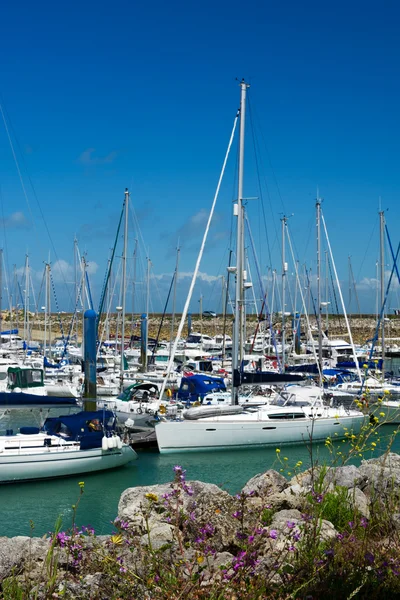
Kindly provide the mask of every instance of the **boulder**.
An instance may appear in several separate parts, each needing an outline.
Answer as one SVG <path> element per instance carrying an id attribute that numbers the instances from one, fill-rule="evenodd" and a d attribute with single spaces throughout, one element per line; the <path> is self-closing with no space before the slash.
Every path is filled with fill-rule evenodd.
<path id="1" fill-rule="evenodd" d="M 13 538 L 0 537 L 0 581 L 11 574 L 13 570 L 17 573 L 23 571 L 27 566 L 29 571 L 34 572 L 38 562 L 42 565 L 50 546 L 49 540 L 38 538 L 31 538 L 27 536 L 18 536 Z"/>
<path id="2" fill-rule="evenodd" d="M 370 518 L 369 500 L 365 494 L 358 488 L 357 487 L 348 490 L 347 494 L 349 502 L 353 508 L 357 510 L 361 515 L 368 519 Z"/>
<path id="3" fill-rule="evenodd" d="M 365 492 L 370 496 L 385 495 L 393 493 L 400 497 L 400 456 L 393 453 L 389 453 L 375 459 L 363 460 L 359 470 L 366 480 Z"/>
<path id="4" fill-rule="evenodd" d="M 198 537 L 199 528 L 207 524 L 212 524 L 216 530 L 213 536 L 213 545 L 218 552 L 228 548 L 237 541 L 236 536 L 238 522 L 232 515 L 237 508 L 237 504 L 234 498 L 216 485 L 197 481 L 187 482 L 191 489 L 191 495 L 181 490 L 179 497 L 181 502 L 180 509 L 190 516 L 185 525 L 185 532 L 188 541 L 192 541 Z M 172 484 L 158 485 L 125 489 L 121 497 L 118 508 L 118 517 L 136 527 L 139 535 L 144 537 L 147 533 L 147 527 L 152 531 L 156 530 L 161 536 L 167 533 L 167 529 L 159 529 L 160 524 L 172 520 L 167 505 L 169 501 L 173 507 L 176 501 L 175 496 L 168 500 L 163 499 L 163 494 L 170 494 L 173 490 Z M 149 513 L 145 519 L 145 512 Z M 153 499 L 149 499 L 149 493 Z"/>
<path id="5" fill-rule="evenodd" d="M 264 473 L 258 474 L 249 480 L 243 488 L 242 491 L 246 495 L 253 494 L 258 497 L 262 497 L 268 504 L 268 499 L 269 495 L 280 492 L 290 485 L 287 480 L 281 474 L 274 470 L 270 469 Z"/>
<path id="6" fill-rule="evenodd" d="M 334 485 L 347 488 L 348 489 L 357 487 L 362 489 L 366 484 L 366 478 L 363 474 L 356 466 L 352 465 L 346 465 L 340 467 L 332 468 L 328 469 L 325 478 L 326 481 Z"/>

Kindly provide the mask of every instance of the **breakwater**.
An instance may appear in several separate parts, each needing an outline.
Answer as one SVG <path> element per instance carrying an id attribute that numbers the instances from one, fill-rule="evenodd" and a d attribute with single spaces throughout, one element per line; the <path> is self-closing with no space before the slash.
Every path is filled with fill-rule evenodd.
<path id="1" fill-rule="evenodd" d="M 22 597 L 49 598 L 173 598 L 188 594 L 194 598 L 316 598 L 327 592 L 335 598 L 393 596 L 399 592 L 400 562 L 400 455 L 388 451 L 380 457 L 361 461 L 360 466 L 350 465 L 329 468 L 315 465 L 303 472 L 299 471 L 290 479 L 271 469 L 252 477 L 238 494 L 232 495 L 214 484 L 187 480 L 185 469 L 174 466 L 173 481 L 159 485 L 131 487 L 122 493 L 112 535 L 99 537 L 90 527 L 72 527 L 67 530 L 57 530 L 43 538 L 28 537 L 0 538 L 0 576 L 4 599 L 9 590 L 24 590 Z M 74 514 L 78 511 L 85 484 L 80 482 L 80 495 L 74 507 Z"/>

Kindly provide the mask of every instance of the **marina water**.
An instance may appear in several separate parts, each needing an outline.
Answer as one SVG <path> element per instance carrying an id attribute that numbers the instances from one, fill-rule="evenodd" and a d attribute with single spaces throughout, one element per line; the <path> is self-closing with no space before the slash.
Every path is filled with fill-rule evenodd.
<path id="1" fill-rule="evenodd" d="M 116 470 L 59 479 L 0 485 L 0 502 L 2 517 L 0 524 L 0 536 L 34 535 L 41 536 L 53 530 L 57 517 L 62 516 L 62 529 L 68 529 L 72 525 L 73 508 L 80 494 L 79 482 L 84 480 L 84 492 L 80 500 L 76 515 L 76 526 L 92 525 L 97 535 L 112 533 L 113 529 L 111 522 L 117 516 L 118 504 L 122 492 L 129 487 L 153 485 L 173 481 L 173 466 L 180 465 L 187 470 L 187 479 L 213 483 L 233 494 L 238 492 L 251 477 L 272 468 L 279 471 L 282 467 L 277 458 L 276 447 L 244 450 L 169 454 L 159 454 L 157 450 L 139 451 L 139 460 Z M 293 466 L 299 461 L 303 463 L 301 469 L 307 469 L 310 465 L 310 454 L 307 444 L 292 446 L 283 446 L 279 455 L 287 470 L 293 474 Z M 386 451 L 388 441 L 396 427 L 385 424 L 380 430 L 380 440 L 375 451 L 366 453 L 363 458 L 370 458 Z M 313 444 L 313 456 L 320 463 L 330 463 L 330 454 L 324 444 Z M 391 449 L 400 453 L 400 439 L 396 438 Z M 340 449 L 345 454 L 347 442 Z M 358 458 L 352 462 L 356 465 L 362 458 Z"/>

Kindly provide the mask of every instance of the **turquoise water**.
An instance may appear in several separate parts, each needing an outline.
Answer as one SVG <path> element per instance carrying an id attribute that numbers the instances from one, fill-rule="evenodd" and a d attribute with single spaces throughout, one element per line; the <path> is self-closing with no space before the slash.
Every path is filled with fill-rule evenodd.
<path id="1" fill-rule="evenodd" d="M 33 535 L 40 536 L 53 529 L 57 517 L 61 515 L 64 529 L 71 525 L 73 513 L 72 507 L 79 497 L 79 481 L 85 481 L 84 492 L 78 508 L 76 522 L 78 526 L 85 525 L 93 526 L 97 534 L 106 534 L 112 531 L 111 521 L 117 516 L 118 502 L 122 492 L 129 487 L 169 482 L 173 479 L 173 467 L 178 464 L 187 470 L 187 479 L 214 483 L 231 493 L 237 493 L 251 477 L 273 467 L 279 470 L 280 466 L 277 462 L 275 448 L 213 452 L 183 453 L 163 456 L 156 451 L 139 451 L 138 460 L 117 470 L 95 474 L 89 474 L 57 480 L 12 484 L 0 486 L 0 508 L 2 517 L 0 523 L 0 536 L 30 535 L 30 519 L 35 523 Z M 310 464 L 310 457 L 306 446 L 284 446 L 280 455 L 289 459 L 285 462 L 289 467 L 301 460 L 305 470 Z M 375 455 L 384 452 L 390 435 L 394 431 L 394 426 L 384 426 L 381 431 L 381 441 Z M 314 455 L 320 461 L 329 460 L 329 453 L 323 444 L 314 444 Z M 400 438 L 393 443 L 393 451 L 400 452 Z"/>

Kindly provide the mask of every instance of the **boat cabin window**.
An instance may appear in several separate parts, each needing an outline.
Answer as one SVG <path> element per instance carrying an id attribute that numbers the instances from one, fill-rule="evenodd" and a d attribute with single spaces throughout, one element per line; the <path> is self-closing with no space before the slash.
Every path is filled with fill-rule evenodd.
<path id="1" fill-rule="evenodd" d="M 33 370 L 29 370 L 25 371 L 27 377 L 26 381 L 28 382 L 26 383 L 41 383 L 42 381 L 42 371 L 38 369 L 31 369 Z"/>
<path id="2" fill-rule="evenodd" d="M 5 372 L 1 372 L 0 370 L 0 381 L 2 381 L 6 379 L 7 379 L 7 373 Z"/>
<path id="3" fill-rule="evenodd" d="M 88 421 L 87 422 L 87 426 L 89 430 L 95 432 L 102 431 L 102 425 L 99 420 L 100 419 L 93 419 Z"/>
<path id="4" fill-rule="evenodd" d="M 201 371 L 208 372 L 212 372 L 212 362 L 210 361 L 201 361 L 199 364 L 199 370 Z"/>
<path id="5" fill-rule="evenodd" d="M 72 436 L 72 433 L 68 426 L 62 422 L 59 422 L 56 426 L 54 430 L 55 434 L 65 438 L 68 438 Z"/>
<path id="6" fill-rule="evenodd" d="M 301 412 L 294 412 L 292 413 L 280 413 L 272 414 L 274 413 L 269 414 L 269 419 L 289 420 L 301 418 L 305 418 L 305 414 Z"/>

